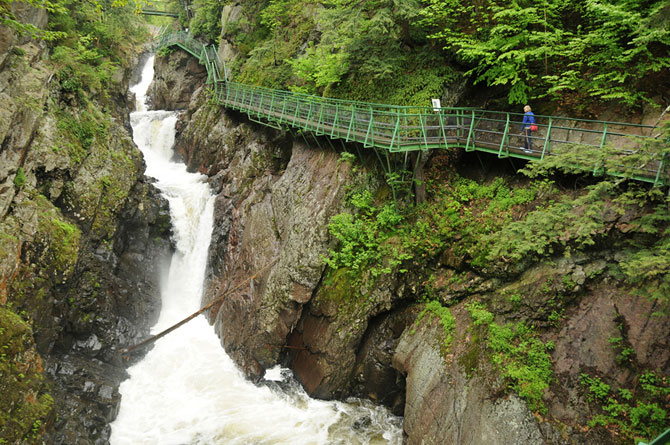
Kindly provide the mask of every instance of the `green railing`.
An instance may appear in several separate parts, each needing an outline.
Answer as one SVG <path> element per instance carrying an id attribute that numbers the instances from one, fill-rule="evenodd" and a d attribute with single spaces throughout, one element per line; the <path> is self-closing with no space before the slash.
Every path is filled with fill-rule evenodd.
<path id="1" fill-rule="evenodd" d="M 638 445 L 669 445 L 670 443 L 670 429 L 668 429 L 651 442 L 647 443 L 643 442 L 639 442 Z"/>
<path id="2" fill-rule="evenodd" d="M 156 16 L 160 16 L 171 17 L 175 18 L 179 17 L 179 14 L 175 12 L 166 11 L 162 11 L 148 8 L 149 9 L 142 9 L 141 14 L 145 15 Z"/>
<path id="3" fill-rule="evenodd" d="M 523 114 L 468 108 L 455 108 L 409 107 L 327 98 L 230 82 L 225 65 L 218 57 L 216 46 L 205 46 L 184 32 L 162 33 L 156 41 L 156 48 L 176 45 L 190 53 L 206 66 L 215 101 L 220 105 L 246 113 L 254 121 L 279 128 L 291 127 L 348 142 L 354 142 L 390 153 L 405 153 L 413 151 L 459 147 L 469 151 L 492 153 L 501 158 L 509 157 L 534 160 L 585 150 L 591 147 L 603 158 L 598 160 L 589 149 L 587 158 L 574 161 L 580 168 L 598 174 L 624 176 L 658 185 L 670 184 L 669 173 L 660 149 L 652 147 L 654 127 L 647 125 L 536 115 L 538 129 L 531 138 L 533 147 L 531 151 L 522 150 L 523 138 L 520 133 Z"/>

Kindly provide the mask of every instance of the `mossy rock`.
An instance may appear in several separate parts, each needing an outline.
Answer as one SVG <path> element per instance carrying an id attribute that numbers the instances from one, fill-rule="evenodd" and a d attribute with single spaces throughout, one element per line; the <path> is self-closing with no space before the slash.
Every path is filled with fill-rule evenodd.
<path id="1" fill-rule="evenodd" d="M 4 307 L 0 307 L 0 394 L 0 443 L 42 443 L 41 438 L 45 426 L 53 409 L 53 398 L 45 392 L 45 388 L 41 358 L 37 353 L 30 326 L 16 314 Z"/>

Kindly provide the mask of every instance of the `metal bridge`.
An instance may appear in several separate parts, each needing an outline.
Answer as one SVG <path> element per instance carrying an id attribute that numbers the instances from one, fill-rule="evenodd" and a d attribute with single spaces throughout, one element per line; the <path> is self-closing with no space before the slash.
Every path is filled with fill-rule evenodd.
<path id="1" fill-rule="evenodd" d="M 670 185 L 670 172 L 667 168 L 665 157 L 670 141 L 661 141 L 656 126 L 552 116 L 535 115 L 539 129 L 531 136 L 532 150 L 523 151 L 523 138 L 520 133 L 523 114 L 470 108 L 443 108 L 399 106 L 328 98 L 231 82 L 224 63 L 219 60 L 216 46 L 202 44 L 184 32 L 161 33 L 155 43 L 155 48 L 178 46 L 197 58 L 206 67 L 215 102 L 223 106 L 246 113 L 252 121 L 282 129 L 294 128 L 331 139 L 357 143 L 375 149 L 383 166 L 391 172 L 389 157 L 396 153 L 404 153 L 405 163 L 409 152 L 437 149 L 461 148 L 468 152 L 475 151 L 493 154 L 501 158 L 518 158 L 528 160 L 540 160 L 562 155 L 576 170 L 625 177 L 658 185 Z"/>
<path id="2" fill-rule="evenodd" d="M 175 12 L 165 11 L 156 10 L 152 9 L 142 9 L 140 13 L 144 15 L 155 16 L 173 17 L 175 18 L 179 17 L 179 14 Z"/>

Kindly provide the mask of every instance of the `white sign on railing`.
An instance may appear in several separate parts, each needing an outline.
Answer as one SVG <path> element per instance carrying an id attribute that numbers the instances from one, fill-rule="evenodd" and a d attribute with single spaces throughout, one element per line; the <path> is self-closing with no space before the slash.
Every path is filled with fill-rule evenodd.
<path id="1" fill-rule="evenodd" d="M 441 106 L 440 99 L 431 99 L 431 104 L 432 102 L 433 109 L 435 112 L 439 112 L 441 108 Z"/>

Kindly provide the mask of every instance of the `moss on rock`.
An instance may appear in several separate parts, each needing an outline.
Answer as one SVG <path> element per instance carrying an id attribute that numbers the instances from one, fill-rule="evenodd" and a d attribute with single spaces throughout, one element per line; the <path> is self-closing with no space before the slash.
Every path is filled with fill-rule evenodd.
<path id="1" fill-rule="evenodd" d="M 4 307 L 0 307 L 0 394 L 0 443 L 20 443 L 33 444 L 42 443 L 41 436 L 48 421 L 53 408 L 53 398 L 46 392 L 41 359 L 37 352 L 30 326 L 16 314 Z"/>

